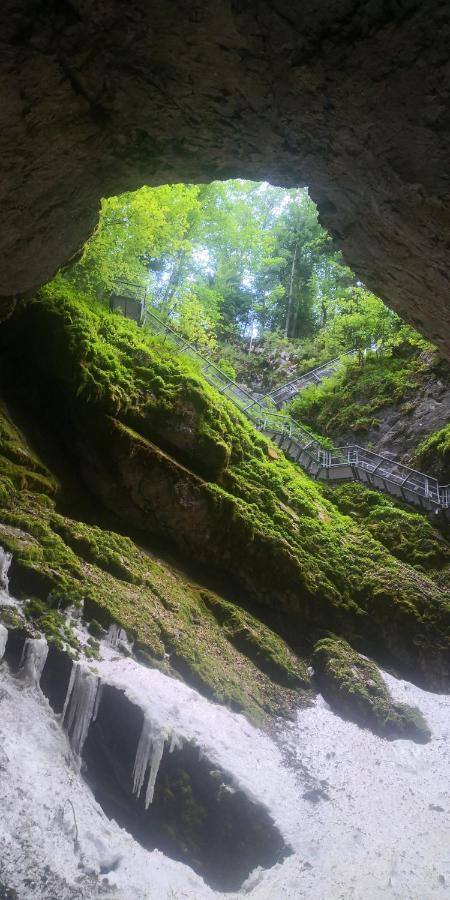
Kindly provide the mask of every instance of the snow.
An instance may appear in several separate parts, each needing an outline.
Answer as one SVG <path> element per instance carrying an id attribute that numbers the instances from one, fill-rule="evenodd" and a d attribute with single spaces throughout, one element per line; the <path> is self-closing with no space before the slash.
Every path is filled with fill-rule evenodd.
<path id="1" fill-rule="evenodd" d="M 450 696 L 425 692 L 407 682 L 384 676 L 395 698 L 421 708 L 432 730 L 432 741 L 422 746 L 406 740 L 390 742 L 337 717 L 320 696 L 310 708 L 299 710 L 293 723 L 280 722 L 274 739 L 249 724 L 245 718 L 205 699 L 186 685 L 119 653 L 126 638 L 112 635 L 101 644 L 101 659 L 93 665 L 74 663 L 63 716 L 57 718 L 35 685 L 46 652 L 43 639 L 31 639 L 23 656 L 30 679 L 11 677 L 4 662 L 0 667 L 0 881 L 17 890 L 20 900 L 94 900 L 98 897 L 123 900 L 209 900 L 221 898 L 255 900 L 419 900 L 450 898 Z M 80 755 L 90 722 L 101 704 L 101 682 L 115 686 L 144 711 L 144 722 L 134 764 L 134 791 L 140 795 L 147 777 L 146 804 L 151 802 L 162 754 L 187 741 L 194 741 L 213 765 L 221 766 L 247 795 L 265 805 L 294 853 L 268 871 L 256 870 L 238 893 L 223 895 L 210 889 L 192 870 L 157 851 L 147 852 L 100 809 L 73 760 L 73 753 Z M 0 555 L 0 577 L 7 577 L 7 567 Z M 4 602 L 14 603 L 3 580 Z M 0 625 L 0 652 L 6 630 Z"/>
<path id="2" fill-rule="evenodd" d="M 216 895 L 188 867 L 167 858 L 159 851 L 147 852 L 112 820 L 108 819 L 94 799 L 91 791 L 71 763 L 72 756 L 66 735 L 42 695 L 19 679 L 12 677 L 4 664 L 0 674 L 0 882 L 16 889 L 20 900 L 93 900 L 99 896 L 108 900 L 210 900 Z"/>

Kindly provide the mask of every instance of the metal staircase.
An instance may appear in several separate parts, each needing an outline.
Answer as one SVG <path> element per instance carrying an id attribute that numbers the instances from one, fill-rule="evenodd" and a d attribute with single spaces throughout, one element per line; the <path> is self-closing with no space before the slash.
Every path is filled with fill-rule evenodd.
<path id="1" fill-rule="evenodd" d="M 356 480 L 419 507 L 427 512 L 442 513 L 445 517 L 450 518 L 450 485 L 440 485 L 437 479 L 415 470 L 375 452 L 356 445 L 328 449 L 307 430 L 288 416 L 274 411 L 264 400 L 255 399 L 252 394 L 227 376 L 172 327 L 166 324 L 147 308 L 143 316 L 141 326 L 147 326 L 155 335 L 164 334 L 179 351 L 198 361 L 205 379 L 239 408 L 260 432 L 272 439 L 288 458 L 300 466 L 313 477 L 321 480 L 334 482 Z"/>
<path id="2" fill-rule="evenodd" d="M 357 355 L 358 350 L 350 350 L 338 357 L 301 375 L 278 387 L 266 395 L 278 409 L 305 388 L 313 384 L 318 384 L 325 378 L 335 373 L 341 365 L 344 359 L 348 359 Z"/>

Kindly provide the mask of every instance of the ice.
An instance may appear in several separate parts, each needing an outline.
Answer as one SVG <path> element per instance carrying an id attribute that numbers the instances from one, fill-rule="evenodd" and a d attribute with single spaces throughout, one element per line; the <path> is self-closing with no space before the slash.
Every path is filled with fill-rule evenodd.
<path id="1" fill-rule="evenodd" d="M 4 590 L 6 594 L 9 593 L 9 585 L 8 574 L 12 558 L 12 554 L 5 551 L 3 547 L 0 546 L 0 588 Z"/>
<path id="2" fill-rule="evenodd" d="M 107 643 L 113 648 L 118 648 L 120 644 L 123 644 L 127 649 L 131 649 L 129 645 L 127 634 L 125 630 L 116 624 L 111 624 L 109 628 L 108 633 L 106 639 Z"/>
<path id="3" fill-rule="evenodd" d="M 28 682 L 33 685 L 38 686 L 48 653 L 48 645 L 46 639 L 42 637 L 40 638 L 28 638 L 26 639 L 21 659 L 20 668 Z"/>
<path id="4" fill-rule="evenodd" d="M 8 552 L 0 545 L 0 606 L 19 607 L 22 605 L 14 598 L 9 595 L 9 581 L 8 574 L 12 558 L 12 554 Z M 11 531 L 15 531 L 15 529 L 10 529 Z"/>
<path id="5" fill-rule="evenodd" d="M 89 727 L 94 714 L 97 693 L 99 685 L 99 678 L 82 664 L 78 663 L 73 663 L 62 716 L 64 726 L 68 734 L 72 748 L 76 758 L 80 759 L 82 751 Z"/>
<path id="6" fill-rule="evenodd" d="M 300 708 L 293 723 L 280 722 L 273 738 L 249 724 L 244 717 L 206 699 L 185 684 L 115 652 L 110 643 L 102 642 L 95 673 L 85 664 L 74 662 L 62 718 L 74 752 L 80 756 L 90 723 L 101 702 L 100 683 L 112 685 L 142 709 L 144 719 L 133 772 L 134 790 L 150 805 L 165 746 L 169 752 L 187 741 L 195 743 L 201 754 L 230 774 L 232 785 L 266 807 L 294 853 L 270 870 L 257 869 L 237 894 L 227 894 L 228 900 L 323 899 L 344 900 L 447 900 L 450 896 L 450 696 L 428 693 L 407 682 L 384 675 L 394 698 L 421 708 L 432 730 L 432 741 L 422 746 L 406 740 L 388 741 L 337 717 L 320 696 L 309 708 Z M 210 889 L 188 867 L 143 848 L 112 820 L 106 818 L 76 767 L 67 764 L 67 737 L 45 699 L 36 688 L 46 658 L 46 641 L 41 638 L 27 640 L 22 661 L 29 678 L 16 679 L 2 666 L 0 736 L 0 879 L 28 900 L 91 900 L 98 897 L 120 900 L 212 900 L 224 896 Z M 322 789 L 322 798 L 314 806 L 308 797 L 314 787 Z M 5 586 L 0 592 L 0 603 L 14 603 Z M 0 657 L 6 642 L 5 627 L 0 625 Z M 0 552 L 0 571 L 7 573 L 7 555 Z M 121 644 L 122 638 L 114 631 L 113 643 Z"/>
<path id="7" fill-rule="evenodd" d="M 4 625 L 0 623 L 0 660 L 3 658 L 5 650 L 8 637 L 8 630 Z"/>
<path id="8" fill-rule="evenodd" d="M 105 815 L 81 775 L 67 763 L 68 752 L 67 737 L 43 696 L 15 678 L 5 669 L 2 673 L 1 688 L 2 694 L 0 724 L 0 884 L 7 884 L 21 900 L 145 900 L 214 900 L 218 896 L 188 866 L 165 857 L 160 851 L 147 851 L 113 820 Z"/>
<path id="9" fill-rule="evenodd" d="M 133 772 L 133 793 L 138 797 L 140 796 L 147 771 L 149 770 L 148 782 L 145 797 L 145 807 L 147 810 L 153 799 L 154 791 L 156 780 L 164 750 L 165 743 L 167 738 L 167 733 L 156 730 L 154 725 L 150 719 L 144 716 L 140 739 L 137 748 Z"/>

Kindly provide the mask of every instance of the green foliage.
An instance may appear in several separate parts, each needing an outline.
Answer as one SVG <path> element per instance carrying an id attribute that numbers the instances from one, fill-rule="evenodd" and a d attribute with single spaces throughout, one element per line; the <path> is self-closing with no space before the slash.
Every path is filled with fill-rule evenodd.
<path id="1" fill-rule="evenodd" d="M 430 471 L 445 484 L 450 484 L 450 424 L 433 434 L 420 443 L 415 452 L 415 456 L 414 460 L 416 466 Z"/>
<path id="2" fill-rule="evenodd" d="M 283 331 L 286 337 L 297 338 L 315 333 L 334 313 L 338 295 L 356 280 L 343 264 L 329 237 L 319 224 L 316 207 L 304 189 L 288 190 L 241 180 L 198 186 L 178 184 L 140 190 L 103 200 L 98 227 L 85 247 L 80 261 L 57 275 L 50 290 L 62 295 L 74 290 L 107 302 L 115 280 L 122 277 L 147 289 L 149 304 L 180 327 L 190 339 L 201 340 L 206 334 L 209 347 L 219 338 L 224 342 L 240 335 L 250 340 L 262 331 Z"/>
<path id="3" fill-rule="evenodd" d="M 226 359 L 220 358 L 217 363 L 218 368 L 229 378 L 234 381 L 236 381 L 236 371 L 230 362 Z"/>
<path id="4" fill-rule="evenodd" d="M 149 263 L 165 254 L 177 254 L 184 251 L 190 224 L 199 211 L 198 187 L 179 184 L 154 188 L 144 187 L 137 191 L 102 200 L 99 224 L 93 236 L 86 244 L 80 262 L 61 276 L 77 289 L 100 299 L 109 295 L 115 279 L 120 278 L 146 285 Z"/>
<path id="5" fill-rule="evenodd" d="M 313 664 L 320 687 L 326 699 L 339 713 L 365 727 L 371 728 L 375 732 L 391 739 L 402 738 L 410 738 L 420 743 L 430 741 L 431 733 L 419 709 L 395 702 L 391 697 L 388 689 L 376 665 L 372 662 L 354 651 L 347 642 L 332 635 L 317 642 L 314 649 Z"/>
<path id="6" fill-rule="evenodd" d="M 358 433 L 366 431 L 378 424 L 377 411 L 386 405 L 398 402 L 408 397 L 408 394 L 419 386 L 425 367 L 416 354 L 408 347 L 402 355 L 369 353 L 362 364 L 356 360 L 346 360 L 336 374 L 317 385 L 313 385 L 300 392 L 289 404 L 289 413 L 298 421 L 309 426 L 319 433 L 330 436 L 348 430 Z"/>

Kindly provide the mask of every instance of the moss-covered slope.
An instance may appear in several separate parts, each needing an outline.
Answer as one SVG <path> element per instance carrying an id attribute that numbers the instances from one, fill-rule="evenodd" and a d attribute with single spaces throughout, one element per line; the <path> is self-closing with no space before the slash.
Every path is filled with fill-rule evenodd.
<path id="1" fill-rule="evenodd" d="M 448 571 L 450 564 L 450 545 L 440 532 L 434 527 L 426 517 L 394 499 L 377 491 L 372 490 L 357 481 L 333 486 L 326 484 L 323 488 L 324 495 L 334 503 L 341 512 L 350 516 L 363 524 L 377 540 L 385 546 L 395 557 L 410 564 L 419 570 L 432 573 Z"/>
<path id="2" fill-rule="evenodd" d="M 123 521 L 149 535 L 165 536 L 181 553 L 221 572 L 252 600 L 289 614 L 290 637 L 293 643 L 312 629 L 332 628 L 379 654 L 388 657 L 400 670 L 437 688 L 448 683 L 450 603 L 433 581 L 397 559 L 362 526 L 341 513 L 306 475 L 282 457 L 268 458 L 268 444 L 232 405 L 206 384 L 193 363 L 175 354 L 171 346 L 140 331 L 131 323 L 73 301 L 42 298 L 21 308 L 4 330 L 6 368 L 2 378 L 8 383 L 7 371 L 22 372 L 22 393 L 44 421 L 55 420 L 74 465 L 97 498 Z"/>
<path id="3" fill-rule="evenodd" d="M 96 636 L 112 622 L 120 624 L 135 641 L 135 650 L 141 660 L 171 673 L 179 674 L 207 695 L 236 709 L 242 709 L 255 720 L 262 720 L 266 713 L 285 713 L 308 692 L 309 680 L 305 666 L 290 650 L 281 638 L 249 613 L 188 582 L 167 565 L 140 549 L 126 536 L 57 513 L 53 496 L 58 493 L 59 485 L 29 447 L 3 406 L 0 417 L 0 486 L 1 492 L 0 545 L 14 554 L 10 569 L 10 590 L 18 597 L 29 598 L 25 608 L 26 617 L 33 628 L 45 634 L 50 642 L 67 646 L 73 654 L 84 652 L 95 657 L 95 640 L 83 651 L 66 619 L 65 607 L 83 605 L 85 616 Z M 222 627 L 217 612 L 220 608 L 233 619 L 233 629 Z M 8 624 L 17 624 L 17 616 L 10 622 L 11 609 L 5 609 Z M 9 457 L 20 459 L 20 466 Z"/>

